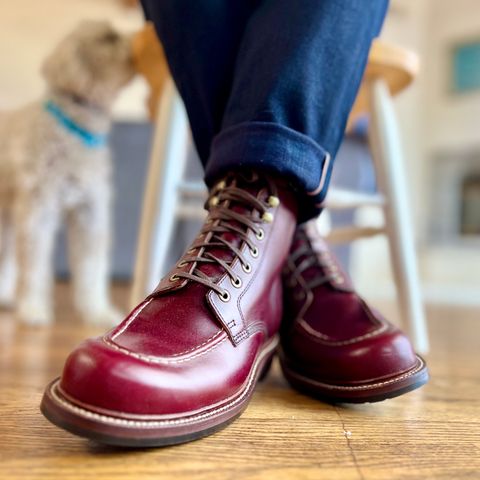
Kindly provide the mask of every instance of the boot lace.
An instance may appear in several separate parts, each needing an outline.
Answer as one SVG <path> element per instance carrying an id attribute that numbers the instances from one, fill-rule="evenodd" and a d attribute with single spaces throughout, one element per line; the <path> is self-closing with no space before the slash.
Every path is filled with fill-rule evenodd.
<path id="1" fill-rule="evenodd" d="M 251 272 L 251 265 L 242 251 L 243 245 L 247 245 L 252 256 L 257 258 L 259 250 L 254 241 L 249 235 L 249 231 L 253 232 L 257 240 L 263 240 L 265 233 L 261 224 L 273 222 L 273 215 L 269 210 L 279 205 L 279 201 L 274 183 L 265 178 L 268 193 L 265 200 L 259 198 L 248 191 L 238 186 L 238 181 L 234 179 L 230 181 L 223 180 L 213 188 L 205 206 L 210 213 L 199 236 L 205 239 L 188 250 L 177 266 L 181 268 L 189 264 L 195 264 L 191 271 L 176 271 L 169 280 L 185 279 L 202 284 L 216 292 L 223 301 L 228 301 L 230 297 L 229 291 L 223 289 L 216 283 L 216 279 L 202 271 L 201 267 L 208 264 L 218 266 L 228 275 L 233 286 L 240 288 L 241 280 L 231 266 L 237 258 L 246 274 Z M 229 254 L 227 259 L 220 257 L 218 249 Z M 249 182 L 258 181 L 259 177 L 254 174 Z M 233 236 L 235 244 L 224 237 Z"/>
<path id="2" fill-rule="evenodd" d="M 304 272 L 312 267 L 318 267 L 318 273 L 314 276 L 309 281 L 305 281 L 305 287 L 311 290 L 317 287 L 333 281 L 337 281 L 343 278 L 329 251 L 325 250 L 318 252 L 313 248 L 309 238 L 304 230 L 301 228 L 297 234 L 302 240 L 302 245 L 290 254 L 289 260 L 296 266 L 291 272 L 291 278 L 287 285 L 294 287 L 297 283 L 297 279 Z M 295 263 L 300 259 L 298 264 Z"/>

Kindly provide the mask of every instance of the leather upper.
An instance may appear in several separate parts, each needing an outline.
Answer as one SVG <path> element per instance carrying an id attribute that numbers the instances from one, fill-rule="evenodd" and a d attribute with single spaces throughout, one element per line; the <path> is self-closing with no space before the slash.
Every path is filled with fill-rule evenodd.
<path id="1" fill-rule="evenodd" d="M 291 242 L 296 223 L 295 200 L 287 189 L 271 190 L 276 185 L 254 175 L 252 179 L 236 178 L 222 183 L 212 194 L 217 200 L 210 203 L 209 212 L 205 226 L 185 254 L 149 297 L 130 313 L 122 323 L 102 337 L 84 341 L 67 359 L 60 385 L 61 393 L 71 401 L 90 410 L 120 415 L 181 415 L 212 407 L 235 395 L 250 381 L 252 371 L 256 366 L 260 350 L 275 341 L 282 315 L 282 295 L 281 270 Z M 259 211 L 242 203 L 242 195 L 237 189 L 244 189 L 265 205 L 264 220 Z M 248 236 L 249 244 L 228 227 L 224 232 L 220 226 L 233 221 Z M 251 228 L 243 228 L 228 216 L 244 215 L 256 223 Z M 271 202 L 272 196 L 280 201 Z M 229 245 L 222 246 L 224 239 Z"/>
<path id="2" fill-rule="evenodd" d="M 312 221 L 297 230 L 284 271 L 285 299 L 284 321 L 282 327 L 282 349 L 289 363 L 303 375 L 325 382 L 340 384 L 353 384 L 384 379 L 407 371 L 416 365 L 417 359 L 409 340 L 399 329 L 391 324 L 377 311 L 369 307 L 364 300 L 355 293 L 351 281 L 326 243 L 320 236 Z"/>

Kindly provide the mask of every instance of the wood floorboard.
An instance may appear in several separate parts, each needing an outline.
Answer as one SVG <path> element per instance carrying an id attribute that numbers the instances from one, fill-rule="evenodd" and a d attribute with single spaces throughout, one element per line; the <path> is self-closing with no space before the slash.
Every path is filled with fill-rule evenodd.
<path id="1" fill-rule="evenodd" d="M 17 326 L 10 312 L 0 312 L 0 479 L 132 479 L 254 480 L 259 479 L 354 480 L 430 479 L 441 480 L 480 479 L 480 311 L 466 308 L 429 307 L 428 311 L 432 348 L 428 360 L 432 377 L 430 383 L 424 388 L 401 397 L 376 404 L 352 406 L 333 406 L 322 403 L 291 390 L 283 379 L 277 364 L 267 379 L 259 385 L 253 400 L 242 417 L 224 430 L 208 438 L 184 445 L 159 449 L 131 450 L 107 447 L 75 437 L 49 424 L 40 413 L 38 407 L 45 384 L 59 374 L 66 355 L 80 340 L 104 330 L 82 325 L 71 312 L 66 285 L 57 287 L 58 304 L 57 321 L 53 327 L 34 327 Z M 114 290 L 120 304 L 128 295 L 125 285 Z M 395 318 L 395 311 L 391 305 L 384 305 L 383 311 Z"/>

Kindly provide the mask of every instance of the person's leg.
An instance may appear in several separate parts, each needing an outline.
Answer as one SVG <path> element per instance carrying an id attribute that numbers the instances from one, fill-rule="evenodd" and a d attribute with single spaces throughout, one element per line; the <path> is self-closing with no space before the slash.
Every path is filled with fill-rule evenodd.
<path id="1" fill-rule="evenodd" d="M 379 33 L 389 0 L 372 0 L 368 2 L 361 0 L 303 0 L 299 2 L 288 0 L 262 0 L 248 21 L 237 56 L 233 83 L 220 134 L 215 138 L 206 170 L 206 181 L 210 184 L 227 171 L 241 167 L 266 170 L 280 175 L 289 180 L 304 196 L 303 220 L 314 216 L 326 193 L 332 162 L 342 138 L 346 122 L 360 83 L 372 40 Z"/>
<path id="2" fill-rule="evenodd" d="M 373 0 L 369 2 L 358 0 L 303 0 L 297 3 L 286 0 L 199 1 L 195 0 L 141 0 L 148 18 L 152 20 L 163 44 L 172 74 L 186 106 L 199 156 L 206 167 L 206 180 L 209 185 L 228 170 L 244 167 L 268 170 L 288 178 L 305 196 L 304 202 L 307 208 L 302 209 L 304 219 L 315 215 L 327 189 L 332 163 L 342 137 L 346 121 L 360 82 L 372 39 L 378 34 L 389 0 Z M 216 139 L 211 153 L 211 142 L 216 134 Z"/>
<path id="3" fill-rule="evenodd" d="M 189 118 L 195 143 L 201 161 L 205 165 L 209 156 L 212 139 L 220 130 L 224 112 L 230 93 L 237 53 L 247 21 L 259 0 L 142 0 L 142 5 L 147 19 L 152 21 L 164 48 L 168 63 L 177 87 L 184 101 Z"/>

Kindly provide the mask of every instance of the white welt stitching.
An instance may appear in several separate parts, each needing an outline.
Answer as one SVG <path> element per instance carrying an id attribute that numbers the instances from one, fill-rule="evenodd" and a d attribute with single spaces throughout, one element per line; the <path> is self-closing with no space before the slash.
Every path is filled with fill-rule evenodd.
<path id="1" fill-rule="evenodd" d="M 138 308 L 131 316 L 129 320 L 125 323 L 123 327 L 112 336 L 112 340 L 113 340 L 125 331 L 131 323 L 135 320 L 145 307 L 149 305 L 153 299 L 154 298 L 150 298 L 150 299 Z"/>
<path id="2" fill-rule="evenodd" d="M 370 338 L 377 336 L 387 330 L 388 325 L 382 323 L 380 327 L 366 334 L 346 340 L 342 341 L 336 341 L 330 340 L 330 337 L 314 330 L 304 319 L 300 319 L 297 323 L 303 327 L 303 329 L 309 334 L 313 336 L 322 341 L 320 342 L 326 344 L 333 346 L 339 346 L 348 345 Z"/>
<path id="3" fill-rule="evenodd" d="M 124 332 L 138 316 L 142 311 L 154 298 L 151 298 L 133 313 L 130 318 L 120 330 L 113 335 L 112 335 L 111 339 L 105 336 L 103 338 L 104 342 L 113 348 L 126 354 L 149 361 L 151 361 L 147 359 L 155 358 L 159 358 L 160 357 L 149 356 L 135 353 L 121 347 L 112 341 Z M 218 336 L 223 333 L 221 330 L 200 344 L 188 350 L 175 354 L 176 358 L 194 351 L 200 348 L 216 338 Z M 165 362 L 168 363 L 176 363 L 174 362 Z"/>
<path id="4" fill-rule="evenodd" d="M 335 390 L 366 390 L 386 385 L 393 384 L 412 376 L 423 368 L 425 364 L 421 358 L 417 356 L 418 362 L 419 360 L 419 365 L 413 369 L 398 377 L 385 381 L 366 385 L 354 386 L 348 386 L 336 385 L 328 384 L 311 379 L 302 375 L 298 374 L 290 369 L 288 369 L 288 373 L 293 376 L 305 382 L 310 384 L 319 386 L 323 388 Z"/>
<path id="5" fill-rule="evenodd" d="M 126 427 L 138 427 L 153 428 L 171 425 L 176 425 L 193 423 L 216 415 L 230 408 L 240 402 L 248 394 L 255 379 L 259 364 L 267 354 L 271 352 L 276 346 L 278 342 L 278 338 L 274 337 L 257 358 L 250 374 L 248 382 L 243 391 L 237 398 L 223 406 L 202 414 L 198 414 L 188 418 L 156 421 L 143 421 L 129 420 L 112 417 L 95 413 L 69 403 L 58 396 L 54 388 L 59 384 L 59 380 L 50 387 L 50 392 L 55 400 L 69 410 L 81 416 L 99 421 L 104 423 L 108 423 Z"/>
<path id="6" fill-rule="evenodd" d="M 109 346 L 114 349 L 124 354 L 141 360 L 149 363 L 162 364 L 177 364 L 186 362 L 203 355 L 215 349 L 228 338 L 226 334 L 223 330 L 219 332 L 225 336 L 208 348 L 200 351 L 193 355 L 187 356 L 182 358 L 174 357 L 160 357 L 138 353 L 132 351 L 122 347 L 114 343 L 109 339 L 107 337 L 103 337 L 103 341 Z"/>
<path id="7" fill-rule="evenodd" d="M 215 338 L 223 333 L 223 330 L 220 330 L 200 344 L 191 348 L 187 350 L 176 354 L 171 357 L 179 357 L 195 351 L 209 343 L 209 342 L 214 340 Z"/>

